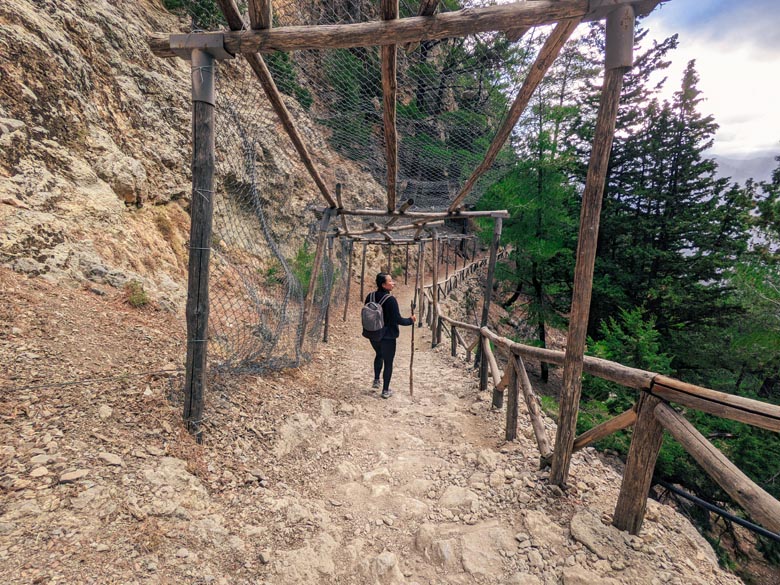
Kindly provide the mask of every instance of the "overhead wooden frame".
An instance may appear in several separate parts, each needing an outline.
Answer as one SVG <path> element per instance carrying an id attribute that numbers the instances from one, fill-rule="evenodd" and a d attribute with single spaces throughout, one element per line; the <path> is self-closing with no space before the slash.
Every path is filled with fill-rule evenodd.
<path id="1" fill-rule="evenodd" d="M 622 5 L 633 5 L 638 16 L 649 13 L 659 0 L 534 0 L 440 13 L 429 16 L 419 16 L 387 21 L 376 21 L 351 24 L 291 26 L 265 30 L 236 30 L 224 33 L 205 33 L 209 35 L 222 35 L 225 50 L 233 54 L 244 54 L 313 49 L 329 49 L 393 45 L 465 36 L 486 32 L 506 32 L 528 27 L 553 24 L 570 19 L 596 20 L 604 17 L 608 11 Z M 152 33 L 147 38 L 149 47 L 155 55 L 162 57 L 175 57 L 170 47 L 170 36 L 166 33 Z"/>

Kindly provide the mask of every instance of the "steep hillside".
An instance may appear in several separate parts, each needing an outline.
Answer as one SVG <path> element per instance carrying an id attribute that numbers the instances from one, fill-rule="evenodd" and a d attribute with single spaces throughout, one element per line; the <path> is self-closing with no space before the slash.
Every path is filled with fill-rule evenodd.
<path id="1" fill-rule="evenodd" d="M 0 262 L 18 272 L 69 282 L 91 281 L 121 288 L 129 280 L 140 280 L 154 299 L 169 307 L 181 306 L 186 265 L 185 245 L 188 227 L 191 105 L 189 63 L 179 59 L 154 58 L 145 42 L 147 32 L 184 30 L 183 24 L 153 0 L 98 2 L 12 0 L 0 5 L 0 61 L 2 68 L 0 96 Z M 283 251 L 292 256 L 307 232 L 296 228 L 315 219 L 306 209 L 322 200 L 265 100 L 244 104 L 234 95 L 238 117 L 260 119 L 260 143 L 257 181 L 275 221 L 275 233 L 284 234 Z M 373 181 L 344 160 L 327 151 L 324 139 L 308 122 L 293 99 L 288 103 L 331 189 L 338 179 L 359 187 L 347 191 L 349 203 L 375 203 L 380 192 Z M 234 62 L 221 67 L 225 84 L 236 77 L 257 88 L 245 63 Z M 217 151 L 217 157 L 230 158 L 234 153 Z"/>

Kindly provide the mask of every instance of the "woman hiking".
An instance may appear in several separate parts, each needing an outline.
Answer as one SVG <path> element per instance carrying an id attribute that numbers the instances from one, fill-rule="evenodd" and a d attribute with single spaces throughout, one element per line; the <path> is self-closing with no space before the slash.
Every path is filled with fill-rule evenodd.
<path id="1" fill-rule="evenodd" d="M 396 341 L 399 336 L 399 325 L 410 326 L 417 320 L 413 314 L 409 319 L 401 316 L 398 303 L 391 293 L 395 285 L 391 275 L 386 273 L 379 273 L 376 278 L 377 290 L 369 294 L 364 301 L 364 305 L 371 302 L 378 304 L 382 307 L 384 326 L 381 330 L 374 332 L 363 330 L 363 336 L 369 339 L 375 352 L 373 388 L 380 388 L 380 374 L 382 374 L 382 386 L 381 398 L 386 399 L 394 394 L 389 386 L 393 371 L 393 365 L 396 349 Z"/>

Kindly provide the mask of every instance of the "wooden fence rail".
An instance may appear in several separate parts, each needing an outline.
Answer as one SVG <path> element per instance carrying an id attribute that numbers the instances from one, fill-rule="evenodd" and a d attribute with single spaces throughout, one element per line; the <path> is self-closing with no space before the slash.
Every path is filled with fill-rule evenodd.
<path id="1" fill-rule="evenodd" d="M 635 427 L 621 489 L 613 518 L 615 527 L 637 534 L 641 528 L 653 472 L 665 429 L 686 449 L 702 467 L 749 515 L 769 529 L 780 533 L 780 503 L 751 480 L 732 463 L 679 413 L 667 403 L 672 402 L 725 418 L 780 432 L 780 406 L 774 405 L 689 384 L 657 373 L 629 367 L 603 359 L 585 356 L 583 366 L 585 373 L 641 391 L 636 406 L 574 438 L 573 451 L 580 450 L 622 429 Z M 494 398 L 493 407 L 501 408 L 503 402 L 503 393 L 508 388 L 505 438 L 510 441 L 516 438 L 518 397 L 522 392 L 543 465 L 549 464 L 553 453 L 545 429 L 538 398 L 529 380 L 522 358 L 558 365 L 564 365 L 565 352 L 524 345 L 498 335 L 489 329 L 457 320 L 442 314 L 438 305 L 431 313 L 430 322 L 432 329 L 448 323 L 451 333 L 451 349 L 453 356 L 457 354 L 457 345 L 463 347 L 469 360 L 471 351 L 480 344 L 496 391 L 502 396 L 500 404 Z M 509 360 L 504 372 L 500 369 L 490 342 L 509 351 Z M 468 347 L 460 331 L 469 331 L 478 335 L 476 341 Z M 465 267 L 462 272 L 468 274 L 471 267 Z M 484 266 L 484 262 L 476 262 L 474 266 Z"/>

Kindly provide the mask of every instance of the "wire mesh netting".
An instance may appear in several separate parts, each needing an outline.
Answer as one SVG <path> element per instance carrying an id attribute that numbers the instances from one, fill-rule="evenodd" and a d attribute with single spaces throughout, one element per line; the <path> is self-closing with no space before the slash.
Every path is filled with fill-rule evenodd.
<path id="1" fill-rule="evenodd" d="M 210 327 L 211 359 L 224 367 L 278 368 L 296 365 L 310 354 L 313 343 L 320 338 L 325 306 L 335 289 L 337 299 L 347 282 L 348 242 L 335 239 L 332 260 L 327 255 L 317 283 L 313 309 L 303 335 L 303 307 L 316 245 L 317 217 L 308 217 L 309 227 L 295 255 L 279 247 L 290 235 L 273 232 L 281 205 L 264 196 L 275 181 L 272 154 L 279 136 L 278 119 L 245 61 L 239 56 L 232 63 L 221 63 L 217 89 L 217 167 Z M 448 206 L 486 154 L 539 43 L 533 31 L 514 44 L 505 35 L 485 34 L 423 42 L 397 48 L 398 200 L 414 199 L 416 209 L 440 209 Z M 331 152 L 359 168 L 371 182 L 386 186 L 386 164 L 382 104 L 381 58 L 379 47 L 267 53 L 263 56 L 276 84 L 297 117 L 305 117 L 325 139 Z M 379 20 L 379 1 L 335 0 L 305 2 L 286 0 L 273 3 L 273 26 L 344 24 Z M 176 7 L 189 15 L 192 30 L 222 30 L 226 22 L 214 0 L 175 0 Z M 468 201 L 473 201 L 515 160 L 508 145 L 475 187 Z M 401 0 L 399 17 L 416 16 L 419 3 Z M 488 2 L 444 2 L 439 11 L 489 4 Z M 245 2 L 237 5 L 247 23 Z"/>

